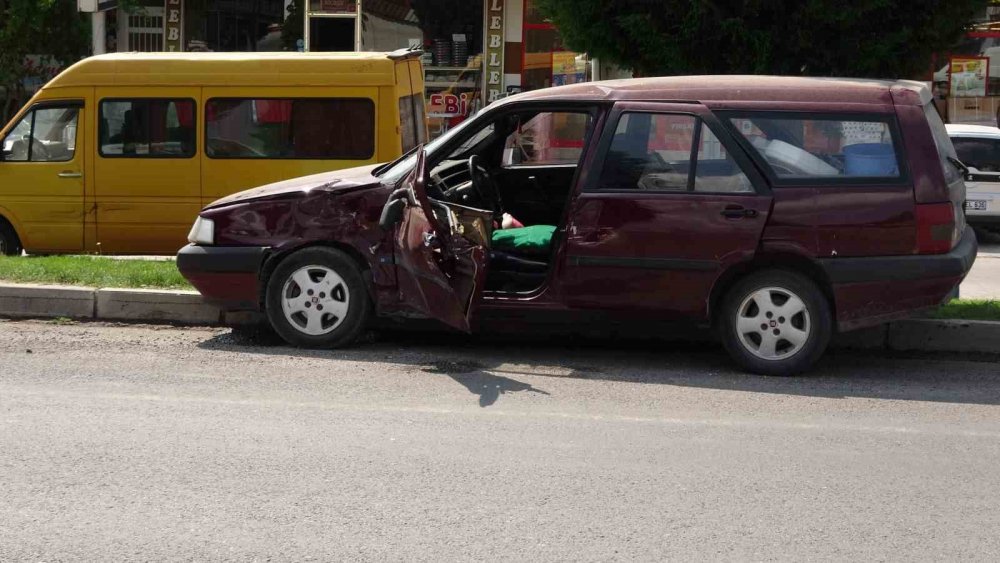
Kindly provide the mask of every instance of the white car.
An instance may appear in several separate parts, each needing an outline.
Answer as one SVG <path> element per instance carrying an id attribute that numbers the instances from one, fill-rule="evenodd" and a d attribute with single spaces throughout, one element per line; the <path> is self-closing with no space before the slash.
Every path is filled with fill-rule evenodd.
<path id="1" fill-rule="evenodd" d="M 968 224 L 1000 233 L 1000 128 L 991 126 L 948 124 L 947 130 L 956 150 L 959 160 L 969 168 L 966 178 L 967 193 L 965 207 Z"/>

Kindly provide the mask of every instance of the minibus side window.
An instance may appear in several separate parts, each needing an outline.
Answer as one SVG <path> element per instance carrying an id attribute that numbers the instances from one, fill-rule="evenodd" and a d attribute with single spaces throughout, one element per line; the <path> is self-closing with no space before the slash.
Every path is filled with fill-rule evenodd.
<path id="1" fill-rule="evenodd" d="M 74 158 L 79 108 L 75 107 L 47 107 L 32 110 L 16 125 L 2 142 L 3 160 L 11 162 L 68 162 Z"/>
<path id="2" fill-rule="evenodd" d="M 196 154 L 195 103 L 189 99 L 146 99 L 120 100 L 101 100 L 99 117 L 100 155 L 107 158 L 190 158 Z"/>
<path id="3" fill-rule="evenodd" d="M 372 100 L 360 98 L 239 99 L 233 98 L 212 98 L 206 104 L 206 156 L 216 159 L 299 159 L 368 160 L 375 154 L 375 106 Z"/>

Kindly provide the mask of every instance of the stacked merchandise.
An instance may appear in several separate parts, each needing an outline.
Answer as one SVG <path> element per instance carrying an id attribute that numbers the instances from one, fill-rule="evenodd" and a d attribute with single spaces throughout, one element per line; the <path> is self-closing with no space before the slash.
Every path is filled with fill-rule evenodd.
<path id="1" fill-rule="evenodd" d="M 464 39 L 464 35 L 462 35 L 460 40 L 456 40 L 452 43 L 452 47 L 451 51 L 452 55 L 452 61 L 455 66 L 466 66 L 469 59 L 469 49 L 467 41 Z"/>
<path id="2" fill-rule="evenodd" d="M 435 64 L 437 66 L 452 66 L 452 60 L 451 56 L 452 52 L 452 42 L 447 40 L 439 39 L 434 41 L 433 46 L 433 52 Z"/>

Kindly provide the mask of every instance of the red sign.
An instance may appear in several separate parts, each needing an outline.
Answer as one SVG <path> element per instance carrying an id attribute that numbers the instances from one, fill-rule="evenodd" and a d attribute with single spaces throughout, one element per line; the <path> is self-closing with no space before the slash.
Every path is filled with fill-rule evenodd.
<path id="1" fill-rule="evenodd" d="M 357 11 L 357 0 L 318 0 L 318 2 L 315 1 L 311 2 L 314 11 L 333 14 L 355 14 Z"/>

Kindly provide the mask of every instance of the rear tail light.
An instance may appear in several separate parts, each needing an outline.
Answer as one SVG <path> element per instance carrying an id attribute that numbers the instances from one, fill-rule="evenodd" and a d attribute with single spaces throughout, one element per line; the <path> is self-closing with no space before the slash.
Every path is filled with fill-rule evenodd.
<path id="1" fill-rule="evenodd" d="M 958 241 L 958 231 L 955 214 L 955 206 L 950 202 L 934 204 L 916 204 L 917 239 L 917 254 L 941 254 L 949 252 Z"/>

